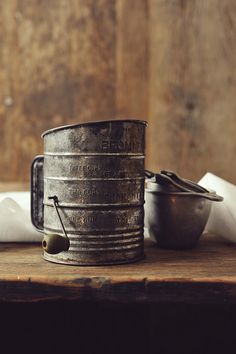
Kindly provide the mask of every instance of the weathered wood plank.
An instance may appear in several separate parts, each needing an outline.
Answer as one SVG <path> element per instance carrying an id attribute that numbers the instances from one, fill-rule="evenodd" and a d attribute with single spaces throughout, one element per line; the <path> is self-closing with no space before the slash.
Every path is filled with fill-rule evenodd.
<path id="1" fill-rule="evenodd" d="M 29 167 L 33 156 L 42 152 L 42 144 L 40 135 L 44 130 L 55 126 L 82 121 L 111 118 L 115 115 L 115 100 L 116 68 L 115 64 L 116 42 L 115 25 L 116 21 L 115 0 L 99 0 L 95 2 L 91 0 L 54 0 L 50 1 L 44 0 L 11 0 L 0 3 L 0 83 L 1 87 L 0 98 L 0 149 L 2 153 L 0 161 L 0 172 L 1 180 L 29 180 Z"/>
<path id="2" fill-rule="evenodd" d="M 199 179 L 206 171 L 210 171 L 236 183 L 236 168 L 232 166 L 235 157 L 236 145 L 236 102 L 235 98 L 236 88 L 236 48 L 234 44 L 236 35 L 236 3 L 232 0 L 221 1 L 189 0 L 175 0 L 171 1 L 155 0 L 150 0 L 150 51 L 150 86 L 149 109 L 149 142 L 148 147 L 149 161 L 149 167 L 153 169 L 168 168 L 177 171 L 188 178 Z"/>
<path id="3" fill-rule="evenodd" d="M 151 169 L 170 168 L 189 178 L 197 180 L 208 170 L 236 183 L 236 168 L 233 163 L 236 149 L 235 89 L 236 85 L 236 50 L 234 44 L 236 32 L 236 1 L 175 0 L 171 1 L 155 0 L 69 0 L 53 0 L 49 2 L 45 0 L 10 0 L 0 3 L 0 146 L 1 153 L 0 166 L 1 181 L 29 180 L 29 167 L 33 156 L 42 152 L 41 132 L 50 127 L 82 121 L 122 117 L 147 118 L 149 125 L 147 132 L 147 167 Z"/>
<path id="4" fill-rule="evenodd" d="M 116 60 L 117 80 L 116 93 L 117 115 L 119 117 L 129 117 L 147 120 L 148 118 L 148 75 L 149 71 L 148 62 L 148 38 L 149 34 L 148 19 L 148 0 L 117 0 L 117 33 Z"/>
<path id="5" fill-rule="evenodd" d="M 146 259 L 140 262 L 128 265 L 114 266 L 84 267 L 68 266 L 49 263 L 41 258 L 41 247 L 37 245 L 13 244 L 0 244 L 1 255 L 0 260 L 0 301 L 30 301 L 55 300 L 108 301 L 133 303 L 138 302 L 173 303 L 177 302 L 192 303 L 236 303 L 236 269 L 235 246 L 230 246 L 212 237 L 203 238 L 196 249 L 188 251 L 171 251 L 159 249 L 147 240 L 145 244 Z"/>
<path id="6" fill-rule="evenodd" d="M 29 191 L 30 189 L 30 184 L 25 182 L 26 183 L 8 182 L 0 182 L 0 194 L 1 192 L 18 191 Z"/>

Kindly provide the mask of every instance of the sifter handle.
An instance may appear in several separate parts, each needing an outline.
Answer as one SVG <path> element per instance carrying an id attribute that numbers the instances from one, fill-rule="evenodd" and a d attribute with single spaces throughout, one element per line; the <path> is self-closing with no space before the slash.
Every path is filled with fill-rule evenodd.
<path id="1" fill-rule="evenodd" d="M 44 159 L 43 155 L 38 155 L 40 156 L 36 156 L 32 163 L 31 168 L 31 219 L 32 223 L 35 227 L 37 230 L 42 232 L 44 228 L 44 206 L 43 202 L 44 194 L 44 188 L 43 171 Z"/>

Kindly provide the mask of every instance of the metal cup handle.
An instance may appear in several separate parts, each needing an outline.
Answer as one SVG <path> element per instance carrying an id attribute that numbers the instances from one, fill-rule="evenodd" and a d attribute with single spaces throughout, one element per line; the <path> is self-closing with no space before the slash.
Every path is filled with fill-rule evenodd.
<path id="1" fill-rule="evenodd" d="M 43 171 L 44 159 L 43 155 L 40 155 L 35 157 L 32 163 L 31 168 L 31 219 L 32 223 L 38 231 L 39 231 L 43 232 L 44 226 L 44 206 L 43 202 L 44 194 L 44 188 Z"/>

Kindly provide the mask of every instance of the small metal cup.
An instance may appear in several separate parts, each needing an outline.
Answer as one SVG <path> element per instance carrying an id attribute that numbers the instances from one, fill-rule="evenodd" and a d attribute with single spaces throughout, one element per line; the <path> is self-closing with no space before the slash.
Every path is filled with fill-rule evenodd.
<path id="1" fill-rule="evenodd" d="M 183 192 L 179 191 L 173 191 L 173 185 L 167 186 L 166 184 L 165 189 L 153 180 L 148 182 L 145 191 L 145 214 L 144 225 L 149 235 L 153 241 L 157 243 L 159 247 L 171 249 L 187 249 L 194 248 L 197 244 L 199 239 L 203 232 L 211 210 L 212 201 L 221 201 L 224 199 L 215 193 L 206 191 L 205 193 L 201 191 L 200 192 L 190 191 Z M 196 185 L 193 186 L 196 190 Z M 191 182 L 189 186 L 191 189 Z"/>

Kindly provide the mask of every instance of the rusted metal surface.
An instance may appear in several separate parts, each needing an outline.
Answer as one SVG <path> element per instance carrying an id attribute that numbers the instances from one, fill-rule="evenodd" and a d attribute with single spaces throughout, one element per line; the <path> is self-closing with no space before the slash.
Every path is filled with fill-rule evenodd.
<path id="1" fill-rule="evenodd" d="M 44 161 L 44 157 L 40 155 L 41 156 L 36 156 L 32 163 L 31 168 L 31 219 L 33 224 L 38 230 L 43 231 L 44 209 L 43 200 L 44 192 L 43 173 Z"/>
<path id="2" fill-rule="evenodd" d="M 119 120 L 117 121 L 106 121 L 61 127 L 43 133 L 44 143 L 44 232 L 63 235 L 63 231 L 53 206 L 53 201 L 48 198 L 56 195 L 58 199 L 58 206 L 63 223 L 70 241 L 70 250 L 53 255 L 44 251 L 44 258 L 53 262 L 69 264 L 105 264 L 126 263 L 141 259 L 144 254 L 143 249 L 144 159 L 145 131 L 146 122 L 134 120 Z"/>

